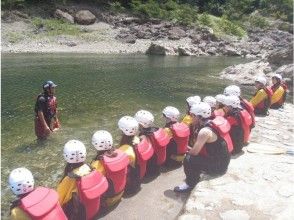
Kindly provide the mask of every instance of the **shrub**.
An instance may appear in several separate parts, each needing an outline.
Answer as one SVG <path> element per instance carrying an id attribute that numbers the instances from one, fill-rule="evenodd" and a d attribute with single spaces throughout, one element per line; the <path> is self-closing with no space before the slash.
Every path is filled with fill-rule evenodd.
<path id="1" fill-rule="evenodd" d="M 120 2 L 114 2 L 110 3 L 110 10 L 117 12 L 124 12 L 126 9 L 122 6 Z"/>
<path id="2" fill-rule="evenodd" d="M 220 31 L 227 34 L 232 35 L 238 36 L 239 37 L 243 37 L 246 33 L 246 32 L 243 28 L 236 24 L 235 24 L 227 19 L 225 16 L 222 16 L 218 21 L 217 19 L 216 23 Z"/>
<path id="3" fill-rule="evenodd" d="M 249 18 L 249 20 L 250 24 L 256 27 L 262 28 L 265 29 L 263 28 L 267 28 L 269 27 L 269 23 L 266 19 L 266 18 L 263 17 L 258 15 L 251 15 Z"/>
<path id="4" fill-rule="evenodd" d="M 76 25 L 70 24 L 61 20 L 53 19 L 48 19 L 34 18 L 32 21 L 32 23 L 37 29 L 44 28 L 48 35 L 58 35 L 63 34 L 72 35 L 76 35 L 80 33 L 81 33 L 80 29 L 75 26 Z"/>
<path id="5" fill-rule="evenodd" d="M 206 13 L 204 13 L 199 16 L 198 17 L 199 23 L 203 25 L 210 26 L 211 28 L 212 24 L 212 20 L 208 14 Z"/>

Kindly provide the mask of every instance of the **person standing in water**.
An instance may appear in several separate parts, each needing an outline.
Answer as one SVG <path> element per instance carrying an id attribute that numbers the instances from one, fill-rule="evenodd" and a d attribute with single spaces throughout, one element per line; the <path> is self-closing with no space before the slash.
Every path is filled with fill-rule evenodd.
<path id="1" fill-rule="evenodd" d="M 51 81 L 46 81 L 43 85 L 43 93 L 39 94 L 36 101 L 35 108 L 35 133 L 38 139 L 44 139 L 48 137 L 52 132 L 56 131 L 60 128 L 60 124 L 59 120 L 57 116 L 57 101 L 55 95 L 54 97 L 55 91 L 55 87 L 58 86 Z"/>

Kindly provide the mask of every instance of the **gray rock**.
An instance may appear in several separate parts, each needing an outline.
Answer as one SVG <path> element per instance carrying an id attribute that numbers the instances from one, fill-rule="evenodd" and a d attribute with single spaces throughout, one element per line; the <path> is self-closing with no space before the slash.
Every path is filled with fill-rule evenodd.
<path id="1" fill-rule="evenodd" d="M 275 72 L 275 73 L 280 74 L 281 74 L 283 78 L 289 78 L 293 80 L 294 64 L 287 64 L 289 65 L 284 65 L 278 68 Z"/>
<path id="2" fill-rule="evenodd" d="M 116 39 L 124 43 L 128 43 L 133 44 L 136 42 L 136 37 L 132 35 L 128 34 L 120 34 L 116 36 Z"/>
<path id="3" fill-rule="evenodd" d="M 150 47 L 147 49 L 146 54 L 153 55 L 174 55 L 175 53 L 175 52 L 174 48 L 169 47 L 164 45 L 154 44 L 156 43 L 151 43 Z"/>
<path id="4" fill-rule="evenodd" d="M 270 64 L 277 66 L 281 66 L 286 64 L 290 64 L 293 63 L 293 45 L 287 45 L 289 46 L 283 49 L 273 51 L 272 53 L 268 55 L 267 59 Z"/>
<path id="5" fill-rule="evenodd" d="M 226 220 L 237 220 L 235 219 L 242 220 L 249 220 L 250 218 L 250 217 L 246 211 L 242 210 L 230 210 L 223 213 L 220 213 L 221 219 Z"/>
<path id="6" fill-rule="evenodd" d="M 237 49 L 230 46 L 225 46 L 223 53 L 224 55 L 231 56 L 241 56 L 241 51 L 237 50 Z"/>
<path id="7" fill-rule="evenodd" d="M 185 47 L 178 47 L 178 52 L 179 56 L 189 56 L 193 55 L 193 54 L 190 49 L 191 48 Z"/>
<path id="8" fill-rule="evenodd" d="M 168 31 L 169 35 L 168 38 L 172 40 L 178 40 L 182 38 L 187 36 L 186 32 L 182 29 L 178 27 L 173 27 L 170 31 L 169 29 L 169 33 Z"/>
<path id="9" fill-rule="evenodd" d="M 187 215 L 183 215 L 178 218 L 178 220 L 199 220 L 203 219 L 199 216 L 198 215 L 186 214 Z"/>
<path id="10" fill-rule="evenodd" d="M 54 12 L 54 17 L 60 19 L 61 19 L 72 24 L 74 23 L 74 17 L 68 13 L 66 12 L 61 11 L 60 9 L 56 9 L 55 14 Z"/>
<path id="11" fill-rule="evenodd" d="M 77 12 L 74 18 L 75 22 L 82 25 L 89 25 L 95 23 L 96 19 L 95 15 L 88 10 L 81 10 Z"/>

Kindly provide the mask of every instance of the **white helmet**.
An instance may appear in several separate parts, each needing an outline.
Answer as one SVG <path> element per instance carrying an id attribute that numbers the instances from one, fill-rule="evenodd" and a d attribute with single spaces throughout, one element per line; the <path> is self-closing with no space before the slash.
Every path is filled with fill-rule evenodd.
<path id="1" fill-rule="evenodd" d="M 198 116 L 200 116 L 204 118 L 209 118 L 211 115 L 211 108 L 209 104 L 204 102 L 200 102 L 199 104 L 195 105 L 192 106 L 190 112 L 195 115 Z"/>
<path id="2" fill-rule="evenodd" d="M 151 127 L 154 121 L 154 116 L 149 111 L 143 110 L 139 110 L 135 115 L 135 119 L 137 120 L 139 124 L 143 126 L 145 128 Z"/>
<path id="3" fill-rule="evenodd" d="M 222 104 L 224 104 L 225 101 L 224 101 L 226 97 L 226 96 L 222 94 L 219 94 L 215 96 L 216 101 Z"/>
<path id="4" fill-rule="evenodd" d="M 211 109 L 212 108 L 216 106 L 216 99 L 214 97 L 210 96 L 206 96 L 203 100 L 203 102 L 204 102 L 210 105 Z"/>
<path id="5" fill-rule="evenodd" d="M 9 184 L 10 188 L 13 192 L 15 195 L 19 195 L 24 194 L 30 192 L 34 189 L 34 179 L 32 173 L 27 169 L 23 167 L 19 168 L 13 169 L 9 176 Z"/>
<path id="6" fill-rule="evenodd" d="M 109 150 L 113 147 L 113 140 L 112 136 L 108 131 L 104 130 L 98 130 L 100 131 L 96 131 L 92 137 L 92 144 L 98 151 Z"/>
<path id="7" fill-rule="evenodd" d="M 225 101 L 224 105 L 233 107 L 234 108 L 241 108 L 240 104 L 240 100 L 238 96 L 227 96 L 224 101 Z"/>
<path id="8" fill-rule="evenodd" d="M 224 90 L 224 95 L 231 96 L 231 95 L 240 96 L 241 94 L 241 92 L 240 87 L 239 87 L 235 85 L 229 85 L 231 86 L 227 86 Z"/>
<path id="9" fill-rule="evenodd" d="M 274 77 L 280 80 L 281 81 L 282 80 L 282 76 L 279 74 L 275 74 L 271 77 L 274 78 Z"/>
<path id="10" fill-rule="evenodd" d="M 255 82 L 258 82 L 264 85 L 265 87 L 266 83 L 266 78 L 263 76 L 258 76 L 255 80 Z"/>
<path id="11" fill-rule="evenodd" d="M 180 113 L 178 109 L 174 107 L 170 106 L 168 106 L 164 108 L 162 112 L 164 115 L 172 121 L 174 122 L 178 121 L 178 119 L 180 115 Z"/>
<path id="12" fill-rule="evenodd" d="M 77 140 L 69 140 L 64 146 L 63 155 L 65 160 L 69 163 L 77 163 L 84 162 L 86 159 L 86 149 L 84 145 L 81 141 Z"/>
<path id="13" fill-rule="evenodd" d="M 126 135 L 128 136 L 132 136 L 136 134 L 138 132 L 139 126 L 139 125 L 135 118 L 128 116 L 123 116 L 118 122 L 118 126 L 121 131 Z"/>
<path id="14" fill-rule="evenodd" d="M 199 104 L 201 101 L 201 100 L 200 96 L 191 96 L 190 98 L 189 96 L 186 100 L 189 106 L 190 107 L 195 104 Z"/>

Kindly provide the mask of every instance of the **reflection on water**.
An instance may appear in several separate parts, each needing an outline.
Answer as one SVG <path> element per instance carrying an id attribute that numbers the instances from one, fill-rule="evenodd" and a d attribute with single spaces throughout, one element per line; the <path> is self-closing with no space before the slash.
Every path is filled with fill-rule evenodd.
<path id="1" fill-rule="evenodd" d="M 84 142 L 88 149 L 88 162 L 92 158 L 95 152 L 90 143 L 91 137 L 95 130 L 106 129 L 112 133 L 117 144 L 120 134 L 116 125 L 119 118 L 125 115 L 134 115 L 137 110 L 144 109 L 151 111 L 155 116 L 155 121 L 158 126 L 163 126 L 164 122 L 160 112 L 166 105 L 172 105 L 180 109 L 184 115 L 185 109 L 185 98 L 191 95 L 215 95 L 222 92 L 224 87 L 231 82 L 218 79 L 215 74 L 230 65 L 247 61 L 239 58 L 215 57 L 204 58 L 188 57 L 170 57 L 135 55 L 120 56 L 116 55 L 68 54 L 3 54 L 2 59 L 2 113 L 1 117 L 2 147 L 2 211 L 7 213 L 9 207 L 8 202 L 14 198 L 7 185 L 7 177 L 12 169 L 22 166 L 29 168 L 34 173 L 36 185 L 55 187 L 63 171 L 64 163 L 62 156 L 63 145 L 70 139 L 78 139 Z M 58 86 L 56 90 L 62 128 L 58 133 L 52 135 L 47 141 L 37 142 L 34 135 L 33 119 L 34 115 L 33 110 L 36 97 L 41 90 L 41 84 L 48 79 L 53 80 Z"/>

